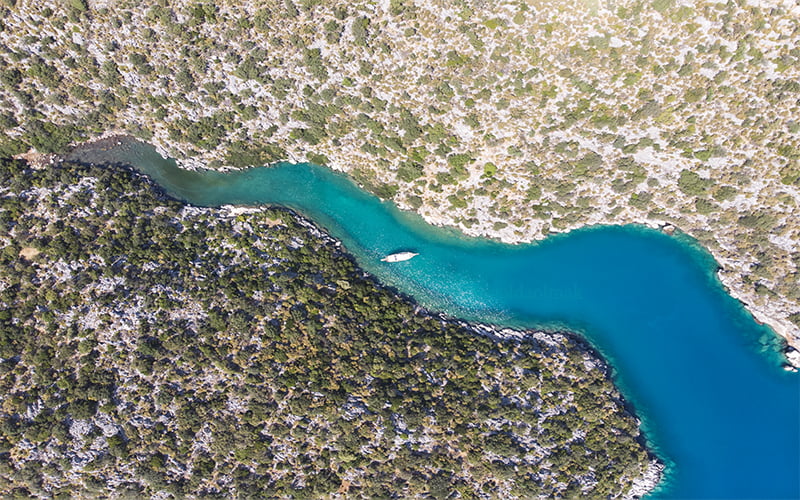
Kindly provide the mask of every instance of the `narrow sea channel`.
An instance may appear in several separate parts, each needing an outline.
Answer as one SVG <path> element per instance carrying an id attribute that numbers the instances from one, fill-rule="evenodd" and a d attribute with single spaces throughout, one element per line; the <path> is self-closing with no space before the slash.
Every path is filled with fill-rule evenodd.
<path id="1" fill-rule="evenodd" d="M 229 204 L 286 206 L 302 213 L 342 242 L 365 270 L 429 308 L 462 318 L 515 327 L 561 327 L 582 333 L 613 365 L 618 385 L 644 421 L 646 437 L 659 456 L 669 464 L 667 478 L 652 498 L 800 498 L 800 376 L 782 371 L 775 336 L 768 328 L 758 325 L 737 301 L 728 296 L 714 276 L 715 261 L 687 238 L 672 237 L 637 226 L 587 228 L 531 245 L 506 245 L 491 241 L 464 237 L 455 231 L 430 226 L 421 219 L 365 193 L 345 177 L 320 166 L 284 164 L 229 173 L 183 171 L 144 144 L 126 143 L 107 151 L 83 149 L 77 158 L 90 163 L 128 163 L 151 178 L 174 197 L 202 207 Z M 406 249 L 421 255 L 405 263 L 387 264 L 378 260 L 386 254 Z"/>

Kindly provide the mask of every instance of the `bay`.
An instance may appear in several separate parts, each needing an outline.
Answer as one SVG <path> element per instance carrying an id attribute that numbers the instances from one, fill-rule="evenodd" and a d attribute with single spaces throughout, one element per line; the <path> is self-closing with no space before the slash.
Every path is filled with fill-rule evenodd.
<path id="1" fill-rule="evenodd" d="M 727 295 L 715 276 L 716 264 L 711 256 L 686 236 L 671 237 L 640 226 L 607 226 L 586 228 L 529 245 L 505 245 L 494 241 L 465 237 L 454 230 L 429 226 L 421 218 L 365 193 L 347 178 L 326 168 L 304 164 L 284 164 L 227 173 L 183 170 L 157 154 L 152 147 L 136 142 L 123 142 L 110 148 L 82 148 L 71 158 L 87 162 L 129 164 L 158 183 L 169 195 L 199 206 L 275 204 L 298 211 L 341 241 L 364 269 L 430 309 L 466 319 L 519 328 L 564 328 L 581 333 L 605 356 L 615 370 L 615 380 L 642 420 L 648 443 L 668 465 L 666 477 L 651 498 L 800 498 L 800 376 L 781 370 L 778 338 L 769 329 L 756 323 L 742 305 Z M 409 261 L 388 265 L 379 258 L 398 251 L 414 251 L 421 255 Z"/>

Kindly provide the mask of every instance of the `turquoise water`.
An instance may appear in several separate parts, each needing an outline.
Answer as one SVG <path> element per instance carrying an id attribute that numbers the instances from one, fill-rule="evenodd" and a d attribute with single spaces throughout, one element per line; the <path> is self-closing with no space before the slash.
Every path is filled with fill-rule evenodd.
<path id="1" fill-rule="evenodd" d="M 310 218 L 341 240 L 363 268 L 432 309 L 465 318 L 518 327 L 562 326 L 582 333 L 608 358 L 615 370 L 618 384 L 644 421 L 648 442 L 669 465 L 667 477 L 653 498 L 800 498 L 800 377 L 783 371 L 772 331 L 755 323 L 738 302 L 726 295 L 714 277 L 714 259 L 686 239 L 669 237 L 658 232 L 634 226 L 590 228 L 551 238 L 539 244 L 514 246 L 463 237 L 453 231 L 429 226 L 421 220 L 363 192 L 343 176 L 321 167 L 289 164 L 230 173 L 182 171 L 149 148 L 135 143 L 107 151 L 81 152 L 80 159 L 97 162 L 128 161 L 176 197 L 202 206 L 272 204 L 290 207 Z M 387 253 L 410 249 L 421 254 L 407 263 L 385 264 L 378 260 Z"/>

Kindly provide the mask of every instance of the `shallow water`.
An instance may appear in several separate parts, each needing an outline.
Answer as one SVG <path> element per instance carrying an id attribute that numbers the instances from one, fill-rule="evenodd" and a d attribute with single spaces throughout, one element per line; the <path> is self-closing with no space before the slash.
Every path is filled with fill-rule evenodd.
<path id="1" fill-rule="evenodd" d="M 362 191 L 345 177 L 318 166 L 285 164 L 230 173 L 182 171 L 144 144 L 123 144 L 110 151 L 84 150 L 79 155 L 83 161 L 129 163 L 152 178 L 173 196 L 201 206 L 273 204 L 296 209 L 340 239 L 364 269 L 430 308 L 464 318 L 517 327 L 565 327 L 583 334 L 603 353 L 615 369 L 617 382 L 642 418 L 649 443 L 669 465 L 667 478 L 652 498 L 800 498 L 800 376 L 782 371 L 776 338 L 770 330 L 757 324 L 738 302 L 727 296 L 714 276 L 715 261 L 690 240 L 635 226 L 589 228 L 550 238 L 540 244 L 512 246 L 486 240 L 467 238 L 452 230 L 432 227 L 413 214 L 402 212 Z M 388 264 L 379 261 L 383 255 L 406 249 L 421 253 L 408 262 Z"/>

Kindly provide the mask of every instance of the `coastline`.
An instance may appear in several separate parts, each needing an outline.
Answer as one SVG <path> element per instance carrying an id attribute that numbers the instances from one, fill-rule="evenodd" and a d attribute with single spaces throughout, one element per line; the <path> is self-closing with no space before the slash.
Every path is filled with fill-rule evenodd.
<path id="1" fill-rule="evenodd" d="M 376 276 L 368 273 L 362 269 L 361 272 L 378 286 L 389 288 L 397 296 L 414 304 L 418 311 L 427 316 L 434 317 L 445 323 L 455 324 L 469 330 L 474 334 L 488 337 L 495 341 L 510 342 L 534 342 L 542 349 L 560 349 L 568 351 L 574 349 L 590 359 L 595 368 L 601 371 L 606 378 L 612 379 L 611 366 L 604 356 L 580 333 L 566 330 L 520 329 L 499 326 L 478 321 L 469 321 L 450 316 L 444 313 L 431 311 L 416 302 L 414 298 L 380 282 Z M 647 451 L 649 459 L 648 467 L 641 475 L 634 479 L 628 492 L 620 498 L 626 500 L 634 500 L 642 498 L 657 490 L 666 478 L 667 467 L 662 458 L 658 456 L 655 450 L 649 446 L 644 432 L 642 419 L 638 414 L 634 406 L 620 393 L 621 400 L 628 413 L 634 417 L 640 430 L 639 442 Z M 303 215 L 290 208 L 281 206 L 268 206 L 273 210 L 285 211 L 295 218 L 300 225 L 308 229 L 310 233 L 336 246 L 361 269 L 341 242 L 329 234 L 325 229 Z M 256 207 L 240 207 L 233 205 L 226 205 L 220 208 L 227 210 L 231 216 L 261 209 Z"/>
<path id="2" fill-rule="evenodd" d="M 37 112 L 55 128 L 30 143 L 26 99 L 9 107 L 7 135 L 24 148 L 43 141 L 48 152 L 72 141 L 127 132 L 149 141 L 164 157 L 175 157 L 183 168 L 229 170 L 225 160 L 248 146 L 275 146 L 265 158 L 301 162 L 314 158 L 383 193 L 404 209 L 414 208 L 428 223 L 455 227 L 469 235 L 493 238 L 509 243 L 539 240 L 549 234 L 597 224 L 673 224 L 703 243 L 721 266 L 720 279 L 757 320 L 768 324 L 794 349 L 800 349 L 800 297 L 796 293 L 798 224 L 794 216 L 800 195 L 796 111 L 782 106 L 796 92 L 797 66 L 787 63 L 796 41 L 789 35 L 797 8 L 784 1 L 707 10 L 687 31 L 685 5 L 636 9 L 559 4 L 524 12 L 489 3 L 458 12 L 423 3 L 414 11 L 366 2 L 353 3 L 374 19 L 367 51 L 351 31 L 357 16 L 353 10 L 338 15 L 333 2 L 287 16 L 274 14 L 277 31 L 238 25 L 238 19 L 254 17 L 260 6 L 220 4 L 214 24 L 195 21 L 191 2 L 177 2 L 169 8 L 176 14 L 163 26 L 135 9 L 120 17 L 98 3 L 95 15 L 65 19 L 62 4 L 46 1 L 55 17 L 21 5 L 9 10 L 0 40 L 20 57 L 9 58 L 7 71 L 19 73 L 17 86 L 37 97 Z M 203 44 L 208 53 L 177 76 L 152 69 L 182 67 L 185 57 L 174 52 L 175 41 L 217 40 L 228 28 L 240 34 L 227 45 Z M 58 55 L 45 72 L 26 57 L 50 50 L 32 43 L 44 33 Z M 119 90 L 119 102 L 100 104 L 101 91 L 66 97 L 61 90 L 86 86 L 95 90 Z M 10 87 L 2 92 L 9 104 L 18 101 Z M 253 48 L 285 47 L 253 56 Z M 496 92 L 483 93 L 487 81 L 495 81 Z M 316 29 L 327 20 L 333 32 Z M 749 29 L 728 30 L 731 21 Z M 108 76 L 98 70 L 107 61 Z M 617 63 L 633 71 L 621 74 Z"/>
<path id="3" fill-rule="evenodd" d="M 542 350 L 550 349 L 568 351 L 576 350 L 581 354 L 590 359 L 595 369 L 600 370 L 605 378 L 612 379 L 611 366 L 604 356 L 581 334 L 569 330 L 519 329 L 499 326 L 478 321 L 468 321 L 439 312 L 434 312 L 417 303 L 414 298 L 380 282 L 378 278 L 362 269 L 340 241 L 329 234 L 325 229 L 305 216 L 290 208 L 277 205 L 263 207 L 288 213 L 313 235 L 335 246 L 361 270 L 365 277 L 377 285 L 388 289 L 401 299 L 412 303 L 421 314 L 435 318 L 444 323 L 454 324 L 469 330 L 475 335 L 488 337 L 495 341 L 508 342 L 533 342 Z M 632 404 L 620 393 L 622 403 L 627 412 L 636 420 L 640 433 L 638 441 L 647 451 L 649 462 L 644 472 L 633 480 L 629 491 L 620 498 L 626 500 L 636 500 L 642 498 L 655 491 L 661 486 L 666 478 L 667 465 L 648 444 L 647 439 L 643 431 L 643 421 Z M 233 205 L 225 205 L 219 208 L 232 218 L 243 213 L 261 211 L 262 207 L 241 207 Z"/>
<path id="4" fill-rule="evenodd" d="M 530 330 L 521 330 L 476 322 L 470 322 L 448 316 L 442 313 L 435 314 L 443 321 L 452 322 L 471 330 L 476 334 L 487 336 L 493 339 L 503 341 L 532 341 L 542 344 L 561 345 L 566 341 L 573 343 L 575 349 L 593 360 L 595 368 L 601 370 L 606 377 L 611 377 L 610 365 L 605 356 L 580 334 L 572 331 L 558 330 L 551 331 L 534 329 Z M 644 433 L 644 423 L 633 405 L 622 395 L 622 402 L 626 409 L 636 420 L 640 431 L 640 443 L 647 449 L 650 460 L 647 468 L 642 475 L 634 480 L 629 491 L 621 497 L 625 500 L 633 500 L 641 498 L 659 489 L 667 477 L 667 465 L 663 460 L 649 444 Z M 414 300 L 408 296 L 408 300 Z"/>
<path id="5" fill-rule="evenodd" d="M 172 221 L 205 212 L 207 226 L 225 235 L 222 255 L 260 252 L 272 260 L 306 258 L 310 274 L 339 267 L 297 248 L 295 235 L 327 242 L 354 280 L 327 280 L 331 293 L 346 293 L 352 282 L 384 288 L 387 305 L 398 295 L 433 324 L 458 323 L 467 335 L 448 361 L 461 358 L 472 342 L 514 351 L 497 362 L 508 375 L 528 368 L 515 351 L 547 349 L 566 371 L 539 372 L 538 379 L 559 386 L 561 373 L 573 373 L 564 393 L 578 402 L 584 380 L 601 380 L 603 401 L 613 400 L 614 418 L 595 415 L 593 404 L 568 406 L 572 428 L 601 442 L 573 436 L 569 443 L 608 455 L 577 481 L 599 498 L 800 497 L 800 414 L 800 118 L 800 2 L 787 0 L 755 2 L 485 3 L 430 3 L 417 0 L 335 2 L 164 2 L 142 6 L 98 0 L 8 2 L 0 8 L 0 42 L 7 50 L 0 90 L 3 156 L 27 160 L 26 178 L 66 179 L 81 152 L 99 182 L 121 170 L 152 184 L 156 210 L 129 210 L 123 223 L 107 217 L 106 228 L 145 253 L 128 221 L 146 225 L 177 197 L 189 198 Z M 8 237 L 9 273 L 44 263 L 48 253 L 95 245 L 106 263 L 104 278 L 127 266 L 97 229 L 68 245 L 92 218 L 88 195 L 125 202 L 127 182 L 44 199 L 24 211 L 6 210 L 7 225 L 24 238 Z M 423 248 L 417 274 L 375 262 L 391 238 L 375 224 L 362 233 L 349 221 L 372 220 L 366 210 L 339 211 L 340 195 L 315 204 L 340 183 L 373 195 L 409 226 L 502 249 L 485 258 L 456 275 Z M 205 254 L 176 269 L 190 272 L 186 287 L 165 292 L 167 263 L 198 248 L 198 237 L 167 253 L 177 238 L 151 248 L 163 258 L 134 276 L 159 281 L 160 289 L 140 296 L 166 311 L 186 289 L 227 286 L 232 296 L 288 278 L 283 297 L 261 302 L 316 306 L 292 271 L 264 278 L 255 270 L 217 281 L 222 271 L 193 272 L 212 259 Z M 220 443 L 239 429 L 209 428 L 207 417 L 193 449 L 171 447 L 176 428 L 165 438 L 148 430 L 148 452 L 202 460 L 166 463 L 165 471 L 185 479 L 206 467 L 204 451 L 219 432 L 220 456 L 238 451 Z M 630 282 L 601 274 L 629 247 L 612 239 L 599 259 L 598 246 L 546 254 L 564 241 L 606 232 L 652 244 Z M 21 370 L 35 356 L 12 352 L 9 394 L 71 396 L 49 375 L 39 391 L 29 381 L 58 368 L 59 353 L 49 361 L 43 348 L 55 323 L 38 323 L 40 368 L 27 377 Z M 217 363 L 202 362 L 167 377 L 168 365 L 153 357 L 164 387 L 132 386 L 143 400 L 158 398 L 153 423 L 183 416 L 166 391 Z M 102 309 L 109 323 L 134 309 L 100 307 L 132 295 L 104 280 L 76 300 L 76 320 L 96 321 L 78 307 Z M 493 295 L 506 269 L 490 265 L 497 255 L 528 251 L 545 254 L 544 265 L 521 259 L 513 277 L 506 303 Z M 148 349 L 144 328 L 125 338 L 144 342 L 142 352 L 123 357 L 109 342 L 104 365 L 112 375 L 135 368 Z M 232 491 L 245 471 L 211 459 L 210 494 Z M 24 328 L 58 308 L 28 293 L 18 295 L 34 307 L 9 307 Z M 64 231 L 43 226 L 41 244 L 27 242 L 25 217 L 37 225 L 45 212 L 71 213 Z M 15 425 L 38 417 L 42 401 L 22 401 L 15 417 L 10 398 L 1 414 Z M 38 446 L 31 428 L 10 458 L 54 456 L 55 448 Z M 66 458 L 73 462 L 105 440 L 76 426 L 72 437 L 86 445 Z M 322 183 L 281 173 L 305 162 L 321 166 Z M 478 402 L 453 384 L 443 394 L 457 408 Z M 0 474 L 50 483 L 59 471 L 48 466 L 43 474 Z M 271 476 L 304 484 L 303 473 L 288 467 Z M 311 349 L 295 348 L 299 369 L 313 366 Z M 374 331 L 363 342 L 381 348 L 404 336 L 377 337 Z M 44 277 L 83 260 L 66 258 L 56 266 L 40 266 Z M 562 397 L 557 391 L 535 389 L 548 408 Z M 338 364 L 321 361 L 321 379 L 333 380 Z M 42 293 L 71 298 L 52 282 L 41 281 Z M 74 361 L 89 346 L 91 331 L 78 350 L 64 349 L 64 357 Z M 101 475 L 104 461 L 85 475 L 88 492 Z M 129 474 L 152 462 L 137 456 L 124 467 Z M 257 202 L 300 198 L 296 209 Z M 224 347 L 228 334 L 208 334 L 210 347 Z M 236 439 L 249 445 L 275 435 L 265 427 L 254 439 Z M 598 478 L 612 479 L 614 494 L 602 495 Z M 483 487 L 478 497 L 506 496 L 506 490 Z M 249 186 L 227 190 L 226 180 L 251 179 Z M 191 178 L 221 180 L 193 191 Z M 333 434 L 324 427 L 319 441 L 335 449 Z M 623 432 L 607 433 L 618 416 L 626 423 Z M 73 273 L 66 286 L 77 289 L 86 279 Z M 204 397 L 210 390 L 180 396 L 173 401 Z M 348 496 L 349 475 L 334 496 Z M 570 449 L 566 463 L 579 463 L 581 454 Z M 122 476 L 105 493 L 126 489 Z M 64 474 L 76 478 L 85 471 L 64 466 Z M 225 410 L 238 411 L 240 404 L 229 397 Z M 676 252 L 660 261 L 660 245 Z M 539 417 L 538 405 L 528 405 L 527 416 Z M 187 315 L 202 301 L 188 298 Z M 617 435 L 627 439 L 612 457 Z M 640 262 L 635 252 L 620 267 Z M 538 464 L 518 468 L 529 477 Z M 258 369 L 254 355 L 241 365 Z M 617 344 L 616 331 L 632 333 Z M 272 366 L 253 376 L 280 372 Z M 134 422 L 150 415 L 136 409 Z M 527 386 L 513 383 L 508 395 Z M 259 190 L 280 196 L 258 198 Z M 162 334 L 167 322 L 153 321 Z"/>
<path id="6" fill-rule="evenodd" d="M 759 305 L 754 291 L 748 290 L 740 272 L 736 271 L 737 263 L 723 255 L 720 251 L 702 243 L 693 236 L 691 231 L 665 220 L 630 219 L 618 220 L 612 217 L 599 217 L 589 224 L 570 226 L 562 230 L 552 230 L 547 234 L 535 233 L 518 236 L 487 228 L 476 230 L 465 227 L 461 224 L 453 224 L 453 214 L 446 213 L 443 209 L 436 213 L 426 213 L 390 199 L 402 210 L 415 212 L 431 225 L 456 229 L 467 236 L 493 239 L 508 244 L 524 244 L 542 240 L 553 234 L 565 234 L 573 230 L 593 226 L 634 224 L 661 231 L 670 236 L 681 233 L 693 238 L 702 249 L 713 257 L 717 265 L 716 278 L 728 294 L 743 305 L 758 323 L 767 325 L 785 344 L 781 351 L 785 369 L 792 371 L 800 369 L 800 329 L 787 319 L 791 312 L 775 303 Z M 158 141 L 145 142 L 127 133 L 114 130 L 73 146 L 67 154 L 59 155 L 45 155 L 52 164 L 53 157 L 66 158 L 72 153 L 86 147 L 112 147 L 126 141 L 138 141 L 150 145 L 164 158 L 169 158 L 169 146 L 162 144 Z M 180 168 L 192 171 L 201 170 L 234 171 L 257 167 L 211 169 L 200 160 L 173 158 Z M 327 165 L 331 170 L 343 173 L 363 188 L 362 184 L 357 182 L 348 171 Z M 273 165 L 284 161 L 297 163 L 307 161 L 302 158 L 287 158 L 269 164 Z M 454 209 L 458 217 L 458 209 Z"/>

